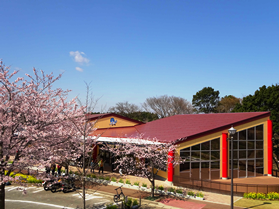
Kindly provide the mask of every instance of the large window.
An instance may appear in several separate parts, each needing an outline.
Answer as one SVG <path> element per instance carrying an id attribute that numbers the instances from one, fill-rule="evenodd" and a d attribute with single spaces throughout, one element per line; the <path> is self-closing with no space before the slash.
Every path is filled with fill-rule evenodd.
<path id="1" fill-rule="evenodd" d="M 233 147 L 234 151 L 233 155 L 234 159 L 233 167 L 234 171 L 234 178 L 248 177 L 252 177 L 256 176 L 263 175 L 263 137 L 264 139 L 263 125 L 258 126 L 254 127 L 237 132 L 233 139 Z M 231 153 L 231 147 L 229 157 L 230 159 Z M 230 161 L 229 166 L 231 170 Z"/>
<path id="2" fill-rule="evenodd" d="M 180 165 L 180 176 L 183 176 L 187 178 L 202 179 L 218 179 L 220 174 L 220 138 L 216 138 L 216 139 L 199 144 L 180 150 L 180 157 L 181 157 L 187 161 L 185 163 Z"/>

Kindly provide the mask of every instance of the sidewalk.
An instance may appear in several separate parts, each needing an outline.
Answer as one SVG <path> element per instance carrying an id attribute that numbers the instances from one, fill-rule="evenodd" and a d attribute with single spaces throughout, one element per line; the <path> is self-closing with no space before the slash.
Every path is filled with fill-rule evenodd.
<path id="1" fill-rule="evenodd" d="M 205 199 L 205 200 L 201 202 L 216 203 L 227 205 L 230 205 L 231 200 L 231 196 L 229 195 L 215 193 L 209 192 L 201 191 L 204 195 Z M 98 170 L 95 170 L 95 175 L 97 176 L 101 175 L 105 176 L 114 177 L 119 180 L 121 177 L 124 181 L 125 182 L 128 178 L 133 186 L 134 182 L 146 183 L 148 187 L 149 187 L 151 183 L 149 181 L 147 178 L 138 177 L 130 175 L 119 176 L 121 175 L 119 173 L 104 171 L 104 174 L 98 174 Z M 174 187 L 176 186 L 171 186 L 168 181 L 158 180 L 156 178 L 155 182 L 155 186 L 161 186 L 161 185 L 165 188 L 170 187 Z M 200 191 L 196 190 L 187 188 L 183 188 L 183 190 L 196 192 L 200 192 Z M 234 197 L 234 202 L 242 198 L 243 197 L 235 196 Z M 76 168 L 71 166 L 70 169 L 70 170 L 74 171 L 78 170 Z M 112 193 L 116 192 L 114 191 L 114 189 Z"/>
<path id="2" fill-rule="evenodd" d="M 123 192 L 126 196 L 134 198 L 138 198 L 142 197 L 141 204 L 142 204 L 142 208 L 148 209 L 149 208 L 161 208 L 172 209 L 170 208 L 177 209 L 181 208 L 186 209 L 231 209 L 230 205 L 219 204 L 206 201 L 201 201 L 189 199 L 181 199 L 175 198 L 177 199 L 167 198 L 165 199 L 161 202 L 151 201 L 143 199 L 143 197 L 148 196 L 151 194 L 149 193 L 137 190 L 126 188 L 122 188 Z M 97 192 L 107 196 L 114 197 L 115 193 L 116 186 L 106 185 L 96 184 L 94 188 L 93 188 L 88 191 L 94 192 L 92 193 Z M 239 207 L 233 207 L 236 209 L 242 209 Z"/>

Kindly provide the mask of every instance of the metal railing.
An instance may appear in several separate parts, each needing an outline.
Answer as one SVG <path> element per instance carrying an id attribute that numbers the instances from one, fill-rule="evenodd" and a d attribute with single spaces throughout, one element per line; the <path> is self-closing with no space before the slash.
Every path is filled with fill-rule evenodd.
<path id="1" fill-rule="evenodd" d="M 178 176 L 174 176 L 173 180 L 173 184 L 176 186 L 186 187 L 187 188 L 199 190 L 224 194 L 230 194 L 231 189 L 231 185 L 230 183 L 220 182 L 221 181 L 202 180 L 192 179 Z M 234 193 L 237 195 L 241 195 L 241 196 L 245 193 L 253 192 L 260 193 L 279 192 L 279 184 L 275 185 L 274 184 L 270 185 L 247 184 L 240 183 L 234 183 Z"/>

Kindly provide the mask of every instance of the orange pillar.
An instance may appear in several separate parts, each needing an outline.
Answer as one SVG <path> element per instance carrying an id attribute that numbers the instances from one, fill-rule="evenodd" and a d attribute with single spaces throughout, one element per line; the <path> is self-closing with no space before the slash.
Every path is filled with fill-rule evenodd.
<path id="1" fill-rule="evenodd" d="M 228 139 L 228 133 L 222 133 L 222 179 L 228 179 L 228 142 L 227 137 Z"/>
<path id="2" fill-rule="evenodd" d="M 174 170 L 172 160 L 173 162 L 174 156 L 174 151 L 169 151 L 168 156 L 168 180 L 169 182 L 173 182 L 173 178 Z"/>
<path id="3" fill-rule="evenodd" d="M 267 167 L 267 171 L 268 169 L 267 174 L 270 176 L 272 176 L 273 160 L 273 151 L 272 134 L 272 120 L 268 120 L 267 123 L 267 156 L 268 154 L 267 159 L 268 160 Z"/>

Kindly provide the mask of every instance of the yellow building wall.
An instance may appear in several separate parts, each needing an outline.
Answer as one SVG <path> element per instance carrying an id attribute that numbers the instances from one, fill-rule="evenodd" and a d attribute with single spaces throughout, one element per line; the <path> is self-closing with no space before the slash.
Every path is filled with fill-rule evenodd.
<path id="1" fill-rule="evenodd" d="M 176 150 L 176 157 L 180 157 L 180 150 L 192 146 L 208 141 L 218 138 L 220 138 L 220 178 L 222 175 L 222 133 L 228 133 L 228 129 L 224 129 L 224 130 L 219 131 L 208 135 L 191 140 L 181 143 L 177 149 Z M 267 174 L 267 120 L 269 120 L 269 116 L 261 119 L 246 123 L 241 125 L 235 126 L 234 127 L 237 131 L 238 132 L 243 130 L 246 129 L 263 124 L 264 126 L 264 174 Z M 177 165 L 174 169 L 174 175 L 179 176 L 180 174 L 180 165 Z M 228 148 L 228 153 L 229 151 L 229 146 Z M 230 146 L 230 143 L 227 144 Z M 227 158 L 230 159 L 230 158 L 231 157 Z"/>
<path id="2" fill-rule="evenodd" d="M 92 121 L 95 122 L 96 122 L 94 126 L 94 128 L 102 129 L 103 128 L 114 128 L 123 127 L 134 126 L 140 123 L 133 122 L 128 120 L 125 120 L 125 119 L 114 116 L 112 117 L 106 117 L 98 119 L 97 121 Z M 113 118 L 117 121 L 115 125 L 111 125 L 110 123 L 110 119 Z"/>

